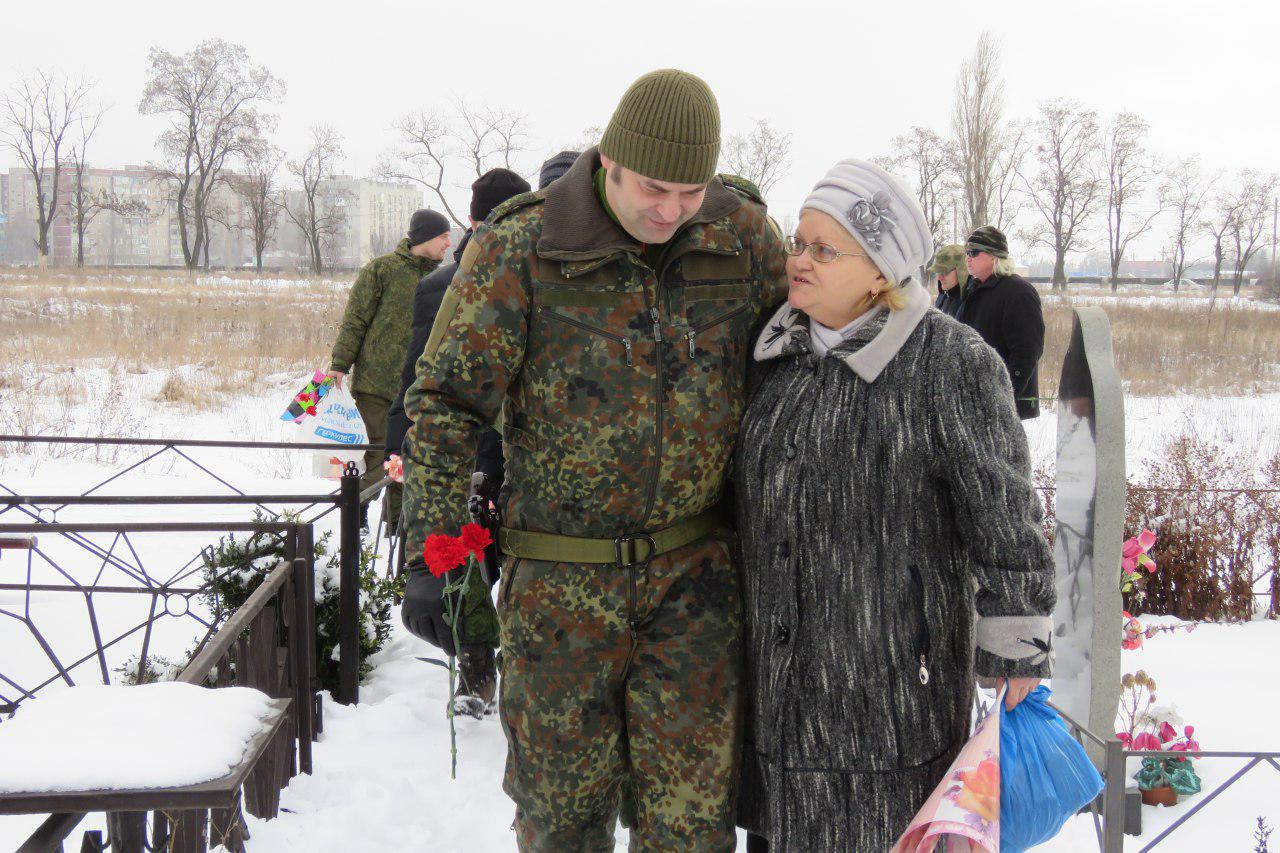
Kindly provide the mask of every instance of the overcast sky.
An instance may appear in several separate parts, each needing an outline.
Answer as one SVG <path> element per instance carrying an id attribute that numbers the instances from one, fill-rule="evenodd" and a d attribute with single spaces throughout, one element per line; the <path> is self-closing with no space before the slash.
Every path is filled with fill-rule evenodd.
<path id="1" fill-rule="evenodd" d="M 136 115 L 151 46 L 184 53 L 204 38 L 219 37 L 239 43 L 286 84 L 275 143 L 292 154 L 305 148 L 310 124 L 331 123 L 344 137 L 347 173 L 371 175 L 378 155 L 395 140 L 389 123 L 412 108 L 447 107 L 451 97 L 524 111 L 534 131 L 524 168 L 531 172 L 543 158 L 580 139 L 584 128 L 604 124 L 629 82 L 648 70 L 674 66 L 702 75 L 719 98 L 725 135 L 744 130 L 759 116 L 793 135 L 793 165 L 769 195 L 770 209 L 780 219 L 794 212 L 815 180 L 838 159 L 888 153 L 892 138 L 916 124 L 947 132 L 957 69 L 981 31 L 990 30 L 1001 42 L 1007 118 L 1032 118 L 1040 102 L 1057 95 L 1074 99 L 1106 116 L 1127 109 L 1150 122 L 1150 148 L 1164 157 L 1200 154 L 1207 169 L 1280 171 L 1279 116 L 1272 102 L 1280 74 L 1277 44 L 1280 4 L 1272 0 L 1076 0 L 1072 2 L 819 2 L 756 3 L 749 0 L 645 0 L 641 2 L 460 2 L 437 3 L 220 1 L 208 3 L 77 2 L 6 4 L 0 82 L 7 89 L 16 75 L 35 67 L 55 68 L 95 80 L 99 97 L 111 106 L 91 156 L 101 166 L 152 160 L 160 120 Z M 1147 239 L 1136 256 L 1156 257 L 1161 243 Z M 17 165 L 11 152 L 2 153 L 0 165 Z"/>

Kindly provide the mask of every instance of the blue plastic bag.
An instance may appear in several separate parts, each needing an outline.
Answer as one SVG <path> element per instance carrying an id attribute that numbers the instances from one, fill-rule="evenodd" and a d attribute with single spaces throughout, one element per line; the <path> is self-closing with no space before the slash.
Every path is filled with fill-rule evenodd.
<path id="1" fill-rule="evenodd" d="M 1001 698 L 1000 743 L 1001 795 L 1000 814 L 1000 845 L 1002 853 L 1018 853 L 1054 837 L 1068 818 L 1096 797 L 1103 787 L 1103 780 L 1081 745 L 1074 739 L 1060 715 L 1046 704 L 1051 692 L 1042 685 L 1037 687 L 1011 712 L 1005 710 Z"/>

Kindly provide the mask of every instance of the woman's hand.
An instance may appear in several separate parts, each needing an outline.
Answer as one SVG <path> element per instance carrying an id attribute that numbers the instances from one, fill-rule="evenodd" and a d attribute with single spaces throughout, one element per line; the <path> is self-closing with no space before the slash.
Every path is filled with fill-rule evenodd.
<path id="1" fill-rule="evenodd" d="M 1008 686 L 1005 697 L 1005 711 L 1012 711 L 1042 680 L 1038 678 L 1011 678 L 1006 680 Z"/>

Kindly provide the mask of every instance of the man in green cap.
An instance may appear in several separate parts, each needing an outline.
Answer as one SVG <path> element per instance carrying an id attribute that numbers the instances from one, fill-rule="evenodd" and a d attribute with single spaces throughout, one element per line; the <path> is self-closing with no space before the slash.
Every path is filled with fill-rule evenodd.
<path id="1" fill-rule="evenodd" d="M 936 275 L 939 293 L 934 306 L 954 319 L 962 302 L 969 277 L 965 260 L 965 247 L 961 244 L 950 244 L 937 249 L 930 271 Z"/>
<path id="2" fill-rule="evenodd" d="M 745 399 L 745 373 L 752 327 L 786 297 L 785 261 L 780 236 L 751 184 L 714 173 L 720 147 L 719 109 L 706 83 L 689 73 L 664 69 L 639 78 L 622 97 L 597 149 L 587 150 L 556 184 L 501 204 L 474 234 L 442 305 L 405 402 L 414 424 L 404 441 L 406 554 L 417 555 L 429 533 L 455 533 L 464 520 L 475 433 L 500 419 L 507 464 L 499 542 L 505 558 L 497 599 L 502 646 L 500 712 L 509 745 L 504 787 L 515 803 L 519 848 L 543 851 L 611 850 L 620 805 L 629 819 L 632 850 L 732 850 L 735 845 L 733 790 L 739 719 L 740 592 L 719 505 Z M 413 596 L 441 601 L 443 584 L 419 562 L 408 567 Z M 463 593 L 460 642 L 475 643 L 467 616 L 481 609 L 487 589 L 475 583 Z"/>
<path id="3" fill-rule="evenodd" d="M 372 445 L 385 443 L 387 414 L 400 389 L 400 368 L 405 358 L 411 333 L 413 298 L 419 280 L 438 266 L 450 244 L 450 222 L 441 214 L 427 208 L 412 214 L 407 235 L 391 253 L 374 258 L 362 268 L 350 292 L 338 336 L 332 350 L 329 374 L 341 382 L 353 366 L 355 371 L 350 388 Z M 364 456 L 365 471 L 359 488 L 364 491 L 385 477 L 382 465 L 385 452 L 369 451 Z M 387 490 L 386 514 L 390 532 L 394 531 L 400 515 L 401 486 L 393 483 Z M 368 509 L 362 505 L 362 521 Z"/>

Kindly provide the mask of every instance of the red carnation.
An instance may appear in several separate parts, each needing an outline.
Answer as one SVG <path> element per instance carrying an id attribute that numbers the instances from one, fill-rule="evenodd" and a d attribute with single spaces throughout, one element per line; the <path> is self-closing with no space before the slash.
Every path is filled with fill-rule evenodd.
<path id="1" fill-rule="evenodd" d="M 423 557 L 429 571 L 436 577 L 440 577 L 452 570 L 460 567 L 465 564 L 469 553 L 469 549 L 460 538 L 439 534 L 433 534 L 426 538 L 423 549 Z"/>
<path id="2" fill-rule="evenodd" d="M 485 548 L 493 542 L 492 538 L 489 532 L 483 526 L 473 523 L 468 523 L 461 528 L 460 540 L 469 552 L 475 556 L 477 560 L 482 560 Z"/>

